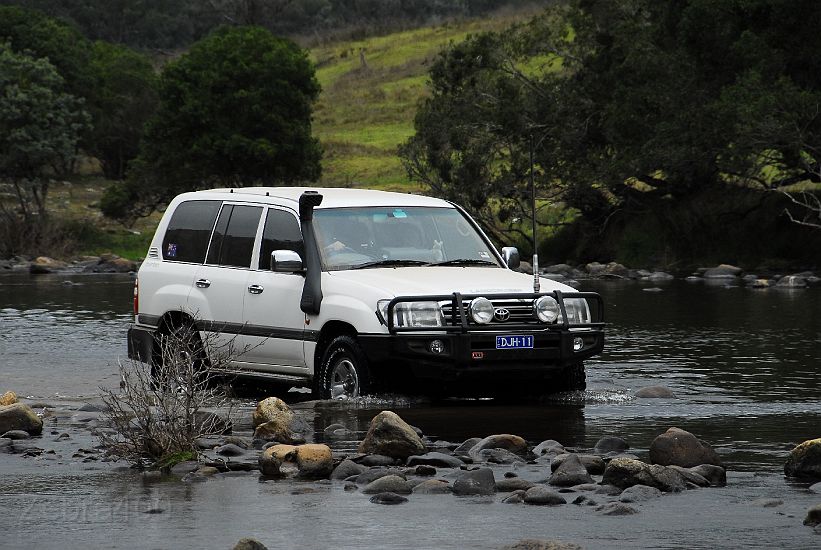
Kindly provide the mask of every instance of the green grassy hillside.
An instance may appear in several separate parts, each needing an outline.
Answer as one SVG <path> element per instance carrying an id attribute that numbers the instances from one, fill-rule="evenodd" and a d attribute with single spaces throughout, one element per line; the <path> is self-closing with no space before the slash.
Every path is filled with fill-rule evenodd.
<path id="1" fill-rule="evenodd" d="M 500 30 L 534 13 L 522 12 L 499 14 L 486 19 L 450 23 L 439 26 L 423 28 L 355 41 L 337 43 L 312 49 L 311 54 L 317 66 L 317 76 L 322 86 L 322 92 L 315 110 L 314 129 L 324 148 L 322 186 L 358 186 L 390 190 L 416 191 L 418 187 L 409 181 L 396 154 L 397 146 L 413 134 L 413 119 L 417 103 L 426 93 L 427 73 L 438 52 L 450 42 L 463 40 L 468 35 L 490 30 Z"/>

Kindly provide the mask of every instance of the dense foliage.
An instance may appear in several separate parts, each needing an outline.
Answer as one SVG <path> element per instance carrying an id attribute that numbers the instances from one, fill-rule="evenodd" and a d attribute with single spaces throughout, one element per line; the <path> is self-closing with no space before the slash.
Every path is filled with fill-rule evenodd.
<path id="1" fill-rule="evenodd" d="M 319 177 L 321 150 L 318 142 L 311 134 L 311 109 L 320 89 L 314 74 L 314 69 L 305 52 L 289 41 L 278 38 L 259 27 L 224 27 L 196 44 L 184 55 L 164 68 L 159 89 L 160 107 L 148 124 L 140 155 L 126 184 L 115 188 L 103 204 L 106 214 L 121 218 L 148 213 L 181 192 L 207 187 L 283 183 L 315 180 Z"/>
<path id="2" fill-rule="evenodd" d="M 10 209 L 7 203 L 0 202 L 0 206 L 7 219 L 14 221 L 19 215 L 26 223 L 35 215 L 46 216 L 46 197 L 51 175 L 74 159 L 81 134 L 86 127 L 88 116 L 83 109 L 81 100 L 64 91 L 64 81 L 46 58 L 36 58 L 26 54 L 14 52 L 8 43 L 0 43 L 0 183 L 13 189 L 9 195 L 16 197 L 16 211 Z"/>
<path id="3" fill-rule="evenodd" d="M 416 134 L 401 150 L 410 173 L 443 194 L 485 212 L 485 225 L 505 228 L 506 205 L 519 205 L 526 185 L 528 148 L 533 144 L 536 163 L 535 176 L 542 196 L 559 200 L 581 212 L 584 220 L 595 229 L 642 213 L 670 226 L 670 233 L 684 231 L 679 240 L 702 230 L 706 236 L 744 213 L 737 211 L 736 193 L 776 189 L 801 181 L 819 181 L 819 151 L 821 147 L 821 46 L 815 30 L 821 18 L 821 4 L 813 1 L 753 0 L 655 2 L 651 0 L 577 0 L 545 14 L 511 32 L 473 37 L 444 51 L 431 68 L 432 96 L 421 104 L 416 120 Z M 670 209 L 690 210 L 677 228 Z M 744 210 L 757 207 L 744 199 Z"/>
<path id="4" fill-rule="evenodd" d="M 175 48 L 184 47 L 202 38 L 218 26 L 226 24 L 261 26 L 280 36 L 304 35 L 317 38 L 341 32 L 373 32 L 436 21 L 444 17 L 481 15 L 499 7 L 529 4 L 529 0 L 238 0 L 85 0 L 78 1 L 52 0 L 0 0 L 0 4 L 20 5 L 38 10 L 76 25 L 87 37 L 143 48 Z"/>

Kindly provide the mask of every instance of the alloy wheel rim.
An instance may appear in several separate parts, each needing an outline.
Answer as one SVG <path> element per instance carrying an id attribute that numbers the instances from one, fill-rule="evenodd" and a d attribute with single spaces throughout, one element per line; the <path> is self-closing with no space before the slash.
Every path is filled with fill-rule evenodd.
<path id="1" fill-rule="evenodd" d="M 330 394 L 331 399 L 345 399 L 359 397 L 359 379 L 354 365 L 349 359 L 345 358 L 337 362 L 334 366 L 331 374 L 330 383 Z"/>

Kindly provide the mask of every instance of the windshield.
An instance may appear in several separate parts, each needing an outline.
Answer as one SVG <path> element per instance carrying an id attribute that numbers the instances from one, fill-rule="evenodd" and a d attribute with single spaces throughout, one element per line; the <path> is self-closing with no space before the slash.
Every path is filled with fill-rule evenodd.
<path id="1" fill-rule="evenodd" d="M 501 267 L 489 245 L 482 239 L 473 226 L 456 208 L 415 207 L 364 207 L 357 208 L 319 209 L 314 212 L 314 227 L 324 267 L 328 270 L 338 270 L 374 267 L 394 267 L 437 264 L 454 265 L 481 265 Z"/>

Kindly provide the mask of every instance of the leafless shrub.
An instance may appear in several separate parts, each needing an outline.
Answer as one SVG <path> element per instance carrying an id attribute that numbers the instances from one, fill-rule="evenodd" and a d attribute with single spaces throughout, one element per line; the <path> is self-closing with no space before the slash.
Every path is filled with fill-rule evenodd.
<path id="1" fill-rule="evenodd" d="M 118 389 L 101 388 L 102 399 L 109 409 L 105 416 L 112 430 L 100 433 L 101 442 L 110 455 L 127 460 L 137 465 L 166 461 L 176 456 L 195 456 L 199 452 L 196 443 L 197 438 L 225 433 L 230 430 L 230 422 L 233 406 L 223 385 L 231 358 L 238 355 L 234 349 L 234 339 L 226 339 L 219 334 L 207 333 L 203 338 L 189 323 L 160 337 L 154 366 L 133 360 L 120 364 L 121 383 Z M 221 415 L 213 414 L 212 410 L 219 410 Z"/>

